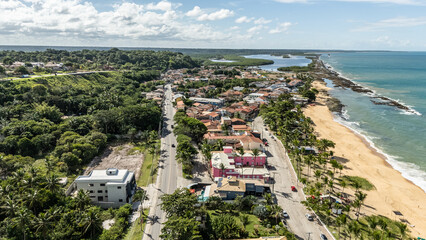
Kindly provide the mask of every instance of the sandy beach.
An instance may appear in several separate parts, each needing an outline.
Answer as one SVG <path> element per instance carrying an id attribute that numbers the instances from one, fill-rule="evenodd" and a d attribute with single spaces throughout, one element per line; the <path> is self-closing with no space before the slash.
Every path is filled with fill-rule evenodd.
<path id="1" fill-rule="evenodd" d="M 367 215 L 383 215 L 395 220 L 403 218 L 409 222 L 412 237 L 426 237 L 426 194 L 422 189 L 406 179 L 398 171 L 394 169 L 386 162 L 385 157 L 373 149 L 364 138 L 334 120 L 333 115 L 324 104 L 328 97 L 324 92 L 329 90 L 323 82 L 315 81 L 313 86 L 318 89 L 320 93 L 317 99 L 318 104 L 314 106 L 309 106 L 304 110 L 305 114 L 313 120 L 315 124 L 315 130 L 321 138 L 325 138 L 331 140 L 336 143 L 335 156 L 349 160 L 344 164 L 345 168 L 341 174 L 363 177 L 367 179 L 375 186 L 376 190 L 365 191 L 368 195 L 362 208 L 361 212 Z M 394 215 L 393 211 L 400 211 L 404 217 Z"/>

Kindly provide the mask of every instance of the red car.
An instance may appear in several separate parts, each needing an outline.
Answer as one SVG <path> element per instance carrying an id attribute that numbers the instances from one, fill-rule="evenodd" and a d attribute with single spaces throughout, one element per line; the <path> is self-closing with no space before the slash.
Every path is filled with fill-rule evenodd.
<path id="1" fill-rule="evenodd" d="M 295 186 L 291 186 L 291 190 L 294 192 L 298 191 L 297 190 Z"/>

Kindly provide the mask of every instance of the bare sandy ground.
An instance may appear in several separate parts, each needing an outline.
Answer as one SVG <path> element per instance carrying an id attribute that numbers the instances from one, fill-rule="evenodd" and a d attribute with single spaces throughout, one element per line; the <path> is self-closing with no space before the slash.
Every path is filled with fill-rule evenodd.
<path id="1" fill-rule="evenodd" d="M 140 174 L 141 167 L 143 162 L 143 154 L 135 151 L 135 154 L 129 155 L 129 151 L 135 146 L 128 144 L 123 144 L 119 145 L 113 146 L 108 146 L 104 153 L 100 156 L 96 156 L 84 173 L 87 174 L 91 172 L 89 171 L 96 170 L 101 170 L 109 168 L 127 169 L 135 173 L 135 178 L 138 179 Z"/>
<path id="2" fill-rule="evenodd" d="M 325 138 L 331 140 L 336 143 L 335 156 L 346 159 L 345 168 L 341 174 L 364 177 L 369 180 L 376 188 L 376 190 L 364 191 L 368 194 L 361 212 L 369 215 L 381 215 L 386 216 L 394 220 L 405 219 L 409 222 L 411 233 L 413 237 L 426 237 L 426 194 L 422 189 L 406 179 L 398 171 L 394 169 L 386 162 L 384 157 L 372 148 L 363 137 L 355 133 L 349 129 L 333 120 L 333 116 L 324 103 L 327 97 L 324 93 L 328 90 L 324 83 L 319 82 L 315 82 L 313 86 L 322 92 L 317 100 L 319 104 L 313 106 L 309 106 L 304 110 L 305 114 L 313 120 L 315 124 L 315 129 L 321 138 Z M 397 216 L 392 211 L 400 211 L 404 217 Z"/>

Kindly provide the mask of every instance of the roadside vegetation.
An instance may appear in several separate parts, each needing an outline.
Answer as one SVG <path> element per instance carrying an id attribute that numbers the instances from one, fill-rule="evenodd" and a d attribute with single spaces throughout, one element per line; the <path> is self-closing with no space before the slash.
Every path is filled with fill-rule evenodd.
<path id="1" fill-rule="evenodd" d="M 268 105 L 261 107 L 260 114 L 269 127 L 278 137 L 286 148 L 298 178 L 305 185 L 303 190 L 308 198 L 303 202 L 309 209 L 313 210 L 322 221 L 329 227 L 337 230 L 334 237 L 341 239 L 355 237 L 355 239 L 409 239 L 407 225 L 403 223 L 394 221 L 382 216 L 366 216 L 363 212 L 364 202 L 368 194 L 362 191 L 374 190 L 374 186 L 366 179 L 356 176 L 342 176 L 341 171 L 344 167 L 344 161 L 334 157 L 332 149 L 336 146 L 332 141 L 325 139 L 319 139 L 314 133 L 313 123 L 310 118 L 305 117 L 300 107 L 295 105 L 290 95 L 284 94 L 279 97 L 278 101 L 272 102 Z M 309 74 L 306 77 L 304 91 L 312 91 Z M 381 222 L 382 226 L 377 223 L 370 224 L 371 221 L 376 222 Z M 356 191 L 348 191 L 349 186 Z"/>
<path id="2" fill-rule="evenodd" d="M 192 178 L 193 158 L 198 152 L 197 148 L 193 145 L 199 144 L 202 140 L 204 135 L 207 131 L 207 127 L 200 121 L 194 118 L 188 117 L 184 110 L 178 110 L 174 116 L 175 127 L 173 131 L 177 138 L 177 153 L 176 157 L 178 162 L 182 164 L 182 170 L 185 178 Z"/>
<path id="3" fill-rule="evenodd" d="M 281 221 L 282 209 L 275 203 L 271 194 L 264 195 L 264 199 L 260 200 L 254 196 L 238 197 L 231 203 L 225 202 L 219 197 L 211 197 L 204 203 L 198 203 L 195 195 L 183 188 L 177 190 L 172 194 L 164 194 L 161 198 L 162 202 L 161 207 L 167 214 L 168 219 L 164 224 L 161 237 L 167 240 L 205 239 L 208 240 L 249 238 L 265 236 L 286 236 L 288 240 L 296 239 L 294 235 L 288 231 Z"/>

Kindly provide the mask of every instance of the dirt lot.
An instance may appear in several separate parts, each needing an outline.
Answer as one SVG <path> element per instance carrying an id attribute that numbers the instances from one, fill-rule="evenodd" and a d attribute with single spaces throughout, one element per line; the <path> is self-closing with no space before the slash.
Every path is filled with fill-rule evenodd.
<path id="1" fill-rule="evenodd" d="M 142 153 L 137 152 L 133 152 L 132 155 L 129 155 L 130 150 L 134 147 L 130 144 L 118 144 L 120 145 L 106 147 L 107 148 L 101 156 L 95 157 L 86 170 L 85 175 L 89 174 L 93 170 L 101 170 L 109 168 L 127 169 L 135 173 L 135 178 L 138 179 L 140 174 L 140 172 L 144 157 Z"/>

